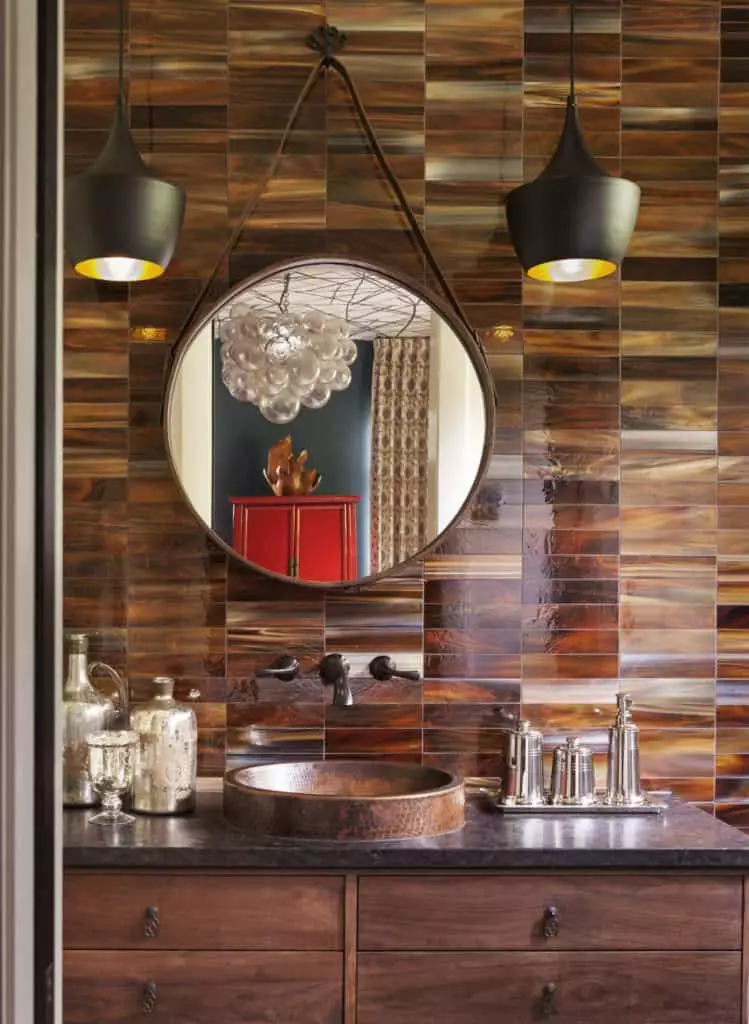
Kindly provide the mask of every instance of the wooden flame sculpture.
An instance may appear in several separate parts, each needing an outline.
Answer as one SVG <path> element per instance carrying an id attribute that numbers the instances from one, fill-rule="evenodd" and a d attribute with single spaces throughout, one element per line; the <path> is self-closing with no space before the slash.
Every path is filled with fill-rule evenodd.
<path id="1" fill-rule="evenodd" d="M 274 495 L 279 497 L 286 496 L 309 495 L 318 487 L 322 478 L 320 473 L 313 469 L 304 469 L 309 453 L 304 449 L 296 456 L 292 455 L 292 435 L 288 435 L 273 446 L 268 453 L 267 468 L 263 470 L 264 476 Z"/>

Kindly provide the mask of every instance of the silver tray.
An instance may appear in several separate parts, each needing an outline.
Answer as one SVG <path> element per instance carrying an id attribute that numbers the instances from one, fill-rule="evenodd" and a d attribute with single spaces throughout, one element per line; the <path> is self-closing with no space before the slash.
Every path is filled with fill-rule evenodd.
<path id="1" fill-rule="evenodd" d="M 504 814 L 533 816 L 538 815 L 635 815 L 649 815 L 660 814 L 667 809 L 668 804 L 647 799 L 640 805 L 621 806 L 609 805 L 600 800 L 586 806 L 546 804 L 533 806 L 512 804 L 504 804 L 500 801 L 493 803 L 497 810 Z"/>

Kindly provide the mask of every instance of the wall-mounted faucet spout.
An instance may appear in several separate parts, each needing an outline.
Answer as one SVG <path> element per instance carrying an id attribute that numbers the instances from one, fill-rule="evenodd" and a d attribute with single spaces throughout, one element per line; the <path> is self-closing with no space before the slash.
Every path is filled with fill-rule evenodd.
<path id="1" fill-rule="evenodd" d="M 338 707 L 350 707 L 354 705 L 354 698 L 348 680 L 350 665 L 342 655 L 337 653 L 326 654 L 320 663 L 319 670 L 320 677 L 325 685 L 334 685 L 333 704 Z"/>

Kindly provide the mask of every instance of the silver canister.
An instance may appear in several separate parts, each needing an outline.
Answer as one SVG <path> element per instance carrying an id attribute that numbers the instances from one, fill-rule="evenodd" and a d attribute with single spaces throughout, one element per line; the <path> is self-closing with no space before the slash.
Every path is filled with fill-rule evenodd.
<path id="1" fill-rule="evenodd" d="M 551 802 L 558 805 L 585 806 L 595 802 L 595 782 L 592 749 L 581 745 L 579 737 L 572 736 L 567 738 L 566 742 L 555 749 L 553 754 L 551 792 Z"/>
<path id="2" fill-rule="evenodd" d="M 631 711 L 632 701 L 631 694 L 617 694 L 617 714 L 615 722 L 609 731 L 608 769 L 606 803 L 618 806 L 636 806 L 644 802 L 640 784 L 639 749 L 639 730 L 633 721 Z"/>
<path id="3" fill-rule="evenodd" d="M 532 729 L 529 722 L 524 720 L 519 722 L 517 728 L 509 733 L 506 758 L 506 789 L 503 802 L 512 805 L 540 805 L 544 803 L 542 746 L 543 739 L 541 731 Z"/>
<path id="4" fill-rule="evenodd" d="M 135 812 L 166 815 L 188 813 L 194 809 L 197 771 L 197 720 L 192 708 L 173 699 L 174 681 L 171 677 L 156 677 L 153 681 L 154 694 L 150 701 L 133 709 L 130 718 L 131 729 L 137 734 L 133 779 L 132 807 Z"/>
<path id="5" fill-rule="evenodd" d="M 102 662 L 88 663 L 89 637 L 83 633 L 70 633 L 66 635 L 67 647 L 67 669 L 62 702 L 62 744 L 63 760 L 62 785 L 64 806 L 73 807 L 95 806 L 99 799 L 91 784 L 87 766 L 87 739 L 90 734 L 117 727 L 119 718 L 127 715 L 127 688 L 119 674 L 110 666 Z M 91 682 L 91 674 L 97 670 L 104 670 L 116 684 L 117 701 L 98 691 Z"/>

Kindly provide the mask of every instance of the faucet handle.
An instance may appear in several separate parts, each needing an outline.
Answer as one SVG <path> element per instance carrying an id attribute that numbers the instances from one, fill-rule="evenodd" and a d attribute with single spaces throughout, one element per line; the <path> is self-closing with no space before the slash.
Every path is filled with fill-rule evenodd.
<path id="1" fill-rule="evenodd" d="M 394 678 L 415 681 L 421 680 L 421 674 L 417 671 L 399 671 L 394 660 L 386 655 L 375 656 L 369 664 L 369 670 L 374 679 L 378 681 L 388 681 Z"/>
<path id="2" fill-rule="evenodd" d="M 273 677 L 281 680 L 285 682 L 291 682 L 300 674 L 300 664 L 297 658 L 288 654 L 277 657 L 267 668 L 256 671 L 255 678 Z"/>

